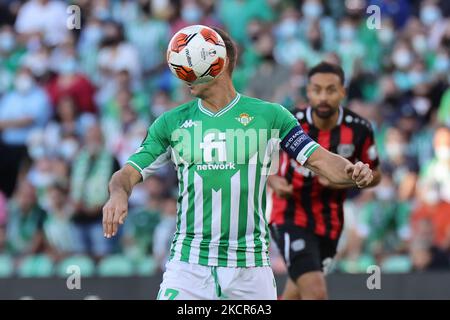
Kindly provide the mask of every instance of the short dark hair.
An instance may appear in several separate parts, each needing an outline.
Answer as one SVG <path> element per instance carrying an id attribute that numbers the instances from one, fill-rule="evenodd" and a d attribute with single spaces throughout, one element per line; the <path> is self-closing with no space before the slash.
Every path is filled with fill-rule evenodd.
<path id="1" fill-rule="evenodd" d="M 323 61 L 309 70 L 308 75 L 308 79 L 309 79 L 314 75 L 318 73 L 330 73 L 334 74 L 338 76 L 342 85 L 344 85 L 345 79 L 344 71 L 341 67 L 341 66 Z"/>
<path id="2" fill-rule="evenodd" d="M 217 27 L 212 27 L 212 29 L 216 31 L 221 37 L 224 41 L 227 53 L 227 57 L 229 61 L 228 70 L 230 76 L 232 75 L 234 68 L 236 64 L 237 56 L 237 48 L 235 44 L 227 32 L 224 31 L 224 30 Z"/>

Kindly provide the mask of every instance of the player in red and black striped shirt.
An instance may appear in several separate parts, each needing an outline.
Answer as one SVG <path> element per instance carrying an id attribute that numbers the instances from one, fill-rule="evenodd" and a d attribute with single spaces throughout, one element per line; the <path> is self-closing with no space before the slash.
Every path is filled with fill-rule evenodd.
<path id="1" fill-rule="evenodd" d="M 346 189 L 353 186 L 331 184 L 327 179 L 316 175 L 308 169 L 300 165 L 283 152 L 280 156 L 280 164 L 278 174 L 269 178 L 269 184 L 273 190 L 270 224 L 273 237 L 288 266 L 289 278 L 283 295 L 284 299 L 327 299 L 326 285 L 323 270 L 323 263 L 326 259 L 334 257 L 338 241 L 343 225 L 343 205 L 346 195 Z M 374 186 L 379 183 L 381 175 L 378 169 L 378 159 L 372 129 L 368 121 L 340 105 L 345 96 L 344 73 L 341 67 L 323 62 L 310 70 L 308 77 L 307 95 L 310 105 L 306 110 L 294 112 L 306 133 L 323 147 L 346 158 L 352 162 L 361 161 L 369 165 L 372 170 L 374 178 L 369 187 Z"/>

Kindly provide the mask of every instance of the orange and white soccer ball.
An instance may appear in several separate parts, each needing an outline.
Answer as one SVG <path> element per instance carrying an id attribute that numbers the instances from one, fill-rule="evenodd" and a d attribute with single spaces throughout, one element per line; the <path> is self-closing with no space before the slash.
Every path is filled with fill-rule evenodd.
<path id="1" fill-rule="evenodd" d="M 222 73 L 224 68 L 226 56 L 226 48 L 223 40 L 219 34 L 211 28 L 201 25 L 193 25 L 182 29 L 175 34 L 169 43 L 167 54 L 167 61 L 172 73 L 180 79 L 191 84 L 204 83 L 212 80 Z"/>

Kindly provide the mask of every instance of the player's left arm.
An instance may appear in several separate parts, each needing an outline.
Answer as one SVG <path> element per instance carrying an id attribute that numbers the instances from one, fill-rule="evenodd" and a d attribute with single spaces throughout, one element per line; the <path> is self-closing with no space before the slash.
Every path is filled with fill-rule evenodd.
<path id="1" fill-rule="evenodd" d="M 280 129 L 281 133 L 281 138 L 280 147 L 291 157 L 315 173 L 328 179 L 331 183 L 340 185 L 357 186 L 362 189 L 372 183 L 373 177 L 372 171 L 367 163 L 365 164 L 360 161 L 354 164 L 348 160 L 336 154 L 330 152 L 311 139 L 302 129 L 296 118 L 286 109 L 279 105 L 275 105 L 273 110 L 275 115 L 274 127 Z"/>
<path id="2" fill-rule="evenodd" d="M 314 141 L 303 131 L 299 125 L 297 125 L 290 130 L 280 143 L 281 148 L 300 163 L 317 174 L 326 178 L 333 184 L 340 185 L 344 185 L 348 187 L 357 186 L 360 188 L 364 188 L 371 184 L 373 179 L 372 171 L 367 163 L 365 164 L 360 161 L 354 164 L 348 160 L 336 154 L 330 152 L 322 147 Z"/>

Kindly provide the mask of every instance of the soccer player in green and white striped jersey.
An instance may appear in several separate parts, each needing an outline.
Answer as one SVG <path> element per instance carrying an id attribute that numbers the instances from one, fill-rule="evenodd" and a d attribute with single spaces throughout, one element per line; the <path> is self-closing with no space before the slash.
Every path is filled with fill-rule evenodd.
<path id="1" fill-rule="evenodd" d="M 174 163 L 178 174 L 179 188 L 177 226 L 158 299 L 276 299 L 276 289 L 269 259 L 269 233 L 265 214 L 266 200 L 266 181 L 269 174 L 275 173 L 279 146 L 304 166 L 338 184 L 352 183 L 361 187 L 370 183 L 373 177 L 369 167 L 360 162 L 355 164 L 322 148 L 304 133 L 296 119 L 282 106 L 242 95 L 236 92 L 231 81 L 231 76 L 236 60 L 236 50 L 232 41 L 226 33 L 216 29 L 225 43 L 227 52 L 226 71 L 210 82 L 190 86 L 191 94 L 198 98 L 165 113 L 152 124 L 141 146 L 122 169 L 115 173 L 110 182 L 110 199 L 103 209 L 105 237 L 114 236 L 127 215 L 127 202 L 133 186 L 153 173 L 170 161 Z"/>

